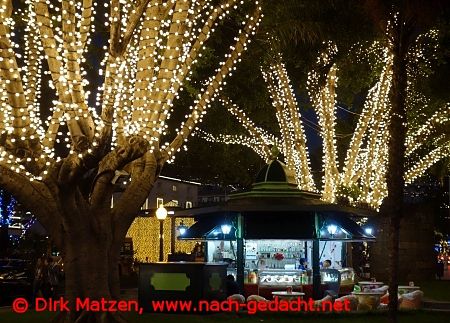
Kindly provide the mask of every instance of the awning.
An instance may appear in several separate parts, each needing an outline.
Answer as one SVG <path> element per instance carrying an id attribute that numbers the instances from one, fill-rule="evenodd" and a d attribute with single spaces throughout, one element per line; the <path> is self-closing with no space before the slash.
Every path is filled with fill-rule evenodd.
<path id="1" fill-rule="evenodd" d="M 366 233 L 364 229 L 353 220 L 352 220 L 348 214 L 336 212 L 331 213 L 327 213 L 322 215 L 320 233 L 320 240 L 325 241 L 330 240 L 353 241 L 366 241 L 375 240 L 375 237 L 371 234 Z"/>
<path id="2" fill-rule="evenodd" d="M 196 221 L 192 226 L 187 229 L 183 235 L 178 237 L 179 240 L 236 240 L 236 230 L 231 221 L 227 221 L 226 217 L 218 215 L 214 216 L 205 216 Z M 222 229 L 222 225 L 226 225 L 229 226 L 229 232 L 225 234 Z"/>
<path id="3" fill-rule="evenodd" d="M 319 228 L 315 229 L 315 215 L 311 212 L 242 212 L 244 228 L 243 235 L 244 239 L 275 239 L 298 240 L 311 240 L 316 238 L 316 232 L 319 232 L 319 239 L 325 241 L 329 240 L 338 241 L 359 241 L 374 240 L 375 237 L 366 233 L 362 228 L 345 213 L 320 213 Z M 236 227 L 232 225 L 229 234 L 223 234 L 222 229 L 222 225 L 235 223 L 235 219 L 236 213 L 232 214 L 228 213 L 224 214 L 217 213 L 217 214 L 201 216 L 197 220 L 191 227 L 187 229 L 184 235 L 179 237 L 180 240 L 235 240 Z"/>

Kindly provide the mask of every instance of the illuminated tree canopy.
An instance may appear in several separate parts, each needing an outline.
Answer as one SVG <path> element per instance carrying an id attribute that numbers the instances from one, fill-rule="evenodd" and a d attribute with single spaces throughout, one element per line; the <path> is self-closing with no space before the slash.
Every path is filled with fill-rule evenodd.
<path id="1" fill-rule="evenodd" d="M 334 203 L 340 197 L 347 199 L 351 204 L 366 205 L 378 209 L 387 193 L 385 179 L 388 157 L 387 148 L 389 137 L 387 129 L 389 121 L 389 92 L 392 80 L 392 59 L 387 48 L 381 48 L 376 42 L 373 46 L 378 47 L 383 68 L 376 83 L 369 91 L 352 136 L 343 166 L 339 168 L 336 144 L 336 112 L 337 108 L 336 95 L 338 65 L 332 61 L 337 49 L 331 42 L 327 50 L 319 56 L 317 69 L 309 73 L 307 85 L 312 104 L 318 117 L 323 154 L 323 175 L 320 191 L 324 200 Z M 295 172 L 299 188 L 308 191 L 319 191 L 313 181 L 304 129 L 294 92 L 281 55 L 277 54 L 271 62 L 261 68 L 264 79 L 274 107 L 280 131 L 280 137 L 276 136 L 255 125 L 245 113 L 228 98 L 222 97 L 219 102 L 240 122 L 250 136 L 236 135 L 213 135 L 203 130 L 198 131 L 201 137 L 209 141 L 244 145 L 251 148 L 266 161 L 271 160 L 271 146 L 276 145 L 280 148 L 287 166 Z M 422 176 L 429 167 L 450 153 L 450 142 L 446 140 L 436 141 L 436 144 L 418 151 L 421 146 L 433 139 L 434 129 L 438 126 L 448 126 L 450 115 L 450 105 L 448 104 L 437 110 L 424 124 L 410 123 L 406 145 L 406 154 L 408 158 L 408 165 L 405 175 L 405 183 L 410 183 Z M 414 54 L 420 59 L 421 53 L 416 45 Z M 436 37 L 436 32 L 430 32 L 428 37 Z"/>

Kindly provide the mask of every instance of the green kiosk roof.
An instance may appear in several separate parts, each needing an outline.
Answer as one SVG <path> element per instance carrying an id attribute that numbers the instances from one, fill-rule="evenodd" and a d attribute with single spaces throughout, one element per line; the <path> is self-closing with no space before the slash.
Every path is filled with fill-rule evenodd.
<path id="1" fill-rule="evenodd" d="M 245 239 L 289 239 L 308 240 L 316 238 L 316 232 L 320 232 L 319 240 L 335 240 L 350 241 L 373 240 L 374 236 L 366 234 L 363 229 L 351 218 L 360 217 L 369 217 L 375 215 L 376 211 L 328 203 L 321 200 L 319 194 L 298 190 L 294 176 L 281 161 L 275 160 L 264 166 L 258 174 L 251 190 L 232 194 L 227 202 L 213 206 L 187 209 L 175 211 L 175 217 L 194 217 L 197 222 L 187 230 L 181 239 L 197 239 L 204 240 L 233 239 L 235 235 L 234 226 L 228 235 L 220 234 L 221 224 L 233 224 L 237 215 L 242 215 L 244 220 L 244 230 L 243 234 Z M 331 236 L 325 228 L 330 225 L 337 226 L 337 231 Z M 315 228 L 315 215 L 320 215 L 320 228 Z"/>

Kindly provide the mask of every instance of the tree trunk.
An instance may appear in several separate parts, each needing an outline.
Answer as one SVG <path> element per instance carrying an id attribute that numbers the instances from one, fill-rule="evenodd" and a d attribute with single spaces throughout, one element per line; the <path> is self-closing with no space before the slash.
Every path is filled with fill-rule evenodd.
<path id="1" fill-rule="evenodd" d="M 118 300 L 120 288 L 119 283 L 119 274 L 118 270 L 119 250 L 112 250 L 110 242 L 92 235 L 88 236 L 84 234 L 80 239 L 72 237 L 72 239 L 67 241 L 63 256 L 65 275 L 65 300 L 69 301 L 70 312 L 64 311 L 60 312 L 52 322 L 77 323 L 87 322 L 102 323 L 106 323 L 125 322 L 120 313 L 88 311 L 84 309 L 75 307 L 77 299 L 82 301 L 87 299 L 92 300 Z"/>
<path id="2" fill-rule="evenodd" d="M 405 157 L 406 117 L 406 92 L 407 86 L 406 53 L 406 47 L 401 32 L 397 31 L 392 50 L 393 58 L 393 66 L 392 85 L 390 95 L 391 106 L 389 128 L 390 137 L 388 146 L 389 156 L 388 168 L 386 177 L 387 183 L 388 195 L 385 201 L 383 215 L 389 217 L 390 221 L 390 228 L 389 232 L 390 236 L 389 273 L 389 293 L 390 297 L 389 308 L 389 315 L 391 323 L 397 322 L 398 298 L 399 246 L 399 237 L 400 223 L 403 211 L 403 204 Z"/>

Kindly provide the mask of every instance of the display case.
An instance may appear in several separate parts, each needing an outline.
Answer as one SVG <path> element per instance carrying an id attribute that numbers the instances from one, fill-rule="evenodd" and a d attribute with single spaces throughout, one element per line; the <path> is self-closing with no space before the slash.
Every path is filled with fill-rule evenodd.
<path id="1" fill-rule="evenodd" d="M 322 283 L 338 283 L 341 285 L 350 285 L 354 284 L 354 278 L 355 274 L 354 273 L 353 268 L 343 268 L 341 269 L 322 269 L 321 272 L 321 279 Z"/>
<path id="2" fill-rule="evenodd" d="M 355 282 L 354 277 L 355 279 L 355 274 L 353 268 L 347 267 L 349 268 L 345 268 L 339 269 L 339 274 L 340 272 L 341 277 L 340 281 L 341 285 L 354 285 Z"/>
<path id="3" fill-rule="evenodd" d="M 341 276 L 339 270 L 333 269 L 322 269 L 320 270 L 321 278 L 321 282 L 327 284 L 337 284 L 339 285 L 341 281 Z"/>
<path id="4" fill-rule="evenodd" d="M 261 270 L 258 274 L 258 282 L 260 286 L 294 286 L 301 285 L 307 283 L 307 279 L 306 272 L 301 270 L 284 270 L 270 269 Z"/>

